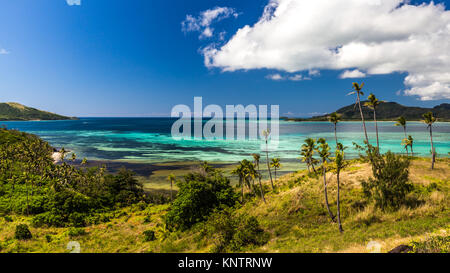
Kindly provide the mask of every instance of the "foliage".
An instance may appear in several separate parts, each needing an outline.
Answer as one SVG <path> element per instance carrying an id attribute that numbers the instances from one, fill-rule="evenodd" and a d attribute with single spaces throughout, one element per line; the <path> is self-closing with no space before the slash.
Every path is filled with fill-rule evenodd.
<path id="1" fill-rule="evenodd" d="M 144 241 L 147 242 L 156 240 L 155 232 L 152 230 L 147 230 L 143 232 L 144 237 Z"/>
<path id="2" fill-rule="evenodd" d="M 27 225 L 25 224 L 20 224 L 16 226 L 15 234 L 15 238 L 19 240 L 28 240 L 32 238 L 32 235 Z"/>
<path id="3" fill-rule="evenodd" d="M 369 199 L 373 199 L 376 205 L 384 210 L 390 208 L 396 209 L 405 203 L 406 195 L 413 190 L 412 184 L 408 183 L 410 161 L 409 159 L 395 154 L 391 152 L 386 153 L 384 156 L 374 152 L 370 152 L 370 147 L 367 153 L 371 153 L 371 160 L 372 170 L 374 178 L 370 178 L 366 181 L 362 181 L 362 185 L 365 196 Z"/>
<path id="4" fill-rule="evenodd" d="M 206 172 L 191 172 L 184 177 L 185 182 L 178 182 L 179 191 L 166 216 L 166 223 L 169 229 L 180 229 L 185 230 L 197 223 L 205 220 L 214 209 L 223 206 L 234 206 L 237 199 L 237 195 L 231 186 L 229 180 L 220 172 L 211 168 Z"/>
<path id="5" fill-rule="evenodd" d="M 434 236 L 422 242 L 413 242 L 409 245 L 412 247 L 411 253 L 449 253 L 450 251 L 450 236 Z"/>

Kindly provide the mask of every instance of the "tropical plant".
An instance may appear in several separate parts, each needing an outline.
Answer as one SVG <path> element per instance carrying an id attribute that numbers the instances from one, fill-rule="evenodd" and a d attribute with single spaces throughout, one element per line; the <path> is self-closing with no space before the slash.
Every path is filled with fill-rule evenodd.
<path id="1" fill-rule="evenodd" d="M 396 121 L 395 126 L 399 126 L 403 127 L 405 138 L 405 139 L 407 138 L 406 127 L 406 123 L 407 123 L 406 119 L 403 116 L 399 117 Z M 406 146 L 406 151 L 408 155 L 408 150 Z"/>
<path id="2" fill-rule="evenodd" d="M 270 166 L 269 158 L 268 153 L 268 140 L 270 133 L 270 129 L 266 129 L 268 130 L 264 130 L 262 133 L 265 139 L 266 149 L 266 158 L 267 166 L 269 173 L 272 189 L 273 190 L 274 190 L 274 186 L 273 182 L 272 177 Z"/>
<path id="3" fill-rule="evenodd" d="M 335 112 L 328 117 L 328 119 L 329 121 L 334 124 L 334 130 L 336 145 L 338 145 L 337 132 L 337 123 L 341 121 L 342 115 Z"/>
<path id="4" fill-rule="evenodd" d="M 307 165 L 308 171 L 310 174 L 310 168 L 312 168 L 313 172 L 316 172 L 314 165 L 317 164 L 317 160 L 313 157 L 316 149 L 316 140 L 311 138 L 307 138 L 306 140 L 305 138 L 305 143 L 301 147 L 300 155 L 302 156 L 302 161 L 306 163 Z"/>
<path id="5" fill-rule="evenodd" d="M 271 167 L 274 168 L 275 180 L 275 184 L 276 182 L 277 177 L 276 173 L 277 169 L 281 168 L 280 159 L 281 158 L 273 158 L 271 163 Z"/>
<path id="6" fill-rule="evenodd" d="M 376 131 L 377 145 L 378 152 L 379 150 L 379 138 L 377 121 L 376 116 L 376 110 L 377 108 L 383 101 L 378 100 L 375 95 L 371 93 L 368 97 L 368 101 L 363 105 L 373 110 L 374 116 L 375 127 Z"/>
<path id="7" fill-rule="evenodd" d="M 339 230 L 342 234 L 343 230 L 341 221 L 340 206 L 340 172 L 345 168 L 347 163 L 345 162 L 344 157 L 344 151 L 339 149 L 338 148 L 335 152 L 335 161 L 334 159 L 335 164 L 337 183 L 337 217 L 339 228 Z"/>
<path id="8" fill-rule="evenodd" d="M 324 138 L 321 138 L 318 140 L 319 146 L 317 150 L 319 155 L 322 160 L 323 179 L 324 185 L 324 189 L 325 203 L 329 214 L 332 221 L 335 221 L 335 217 L 331 211 L 328 200 L 327 189 L 327 185 L 326 174 L 330 153 L 330 148 L 328 144 Z"/>
<path id="9" fill-rule="evenodd" d="M 260 163 L 260 155 L 258 154 L 252 154 L 252 155 L 254 159 L 254 163 L 257 169 L 259 182 L 260 191 L 261 197 L 266 204 L 265 195 L 264 197 L 264 192 L 261 181 Z"/>
<path id="10" fill-rule="evenodd" d="M 413 146 L 414 140 L 412 136 L 410 135 L 409 134 L 408 138 L 411 151 L 411 155 L 414 156 L 413 150 Z"/>
<path id="11" fill-rule="evenodd" d="M 430 134 L 431 149 L 432 157 L 432 161 L 431 168 L 433 171 L 434 167 L 436 154 L 433 142 L 432 127 L 432 126 L 436 121 L 437 119 L 434 117 L 432 112 L 428 112 L 428 113 L 423 114 L 423 118 L 425 118 L 421 121 L 428 125 L 427 126 L 429 130 Z"/>
<path id="12" fill-rule="evenodd" d="M 173 200 L 173 184 L 174 184 L 176 180 L 176 176 L 172 173 L 167 177 L 167 179 L 170 183 L 170 196 L 172 202 Z"/>
<path id="13" fill-rule="evenodd" d="M 364 131 L 366 143 L 369 144 L 369 138 L 368 138 L 366 126 L 364 117 L 361 105 L 361 96 L 365 95 L 364 94 L 362 91 L 363 87 L 364 87 L 364 83 L 363 83 L 360 85 L 354 81 L 353 86 L 354 91 L 349 93 L 348 95 L 356 94 L 357 96 L 355 107 L 357 104 L 359 108 Z"/>

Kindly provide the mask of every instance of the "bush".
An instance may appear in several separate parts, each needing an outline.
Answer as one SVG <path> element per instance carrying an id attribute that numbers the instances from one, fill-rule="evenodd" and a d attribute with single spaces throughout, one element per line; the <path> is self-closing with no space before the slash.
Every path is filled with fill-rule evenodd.
<path id="1" fill-rule="evenodd" d="M 144 237 L 144 241 L 147 242 L 156 240 L 155 232 L 152 230 L 147 230 L 143 232 Z"/>
<path id="2" fill-rule="evenodd" d="M 386 153 L 384 157 L 376 152 L 372 152 L 370 159 L 374 178 L 369 178 L 368 181 L 362 181 L 362 185 L 365 196 L 369 199 L 373 199 L 376 206 L 384 210 L 388 208 L 392 208 L 396 209 L 406 202 L 406 195 L 413 190 L 412 184 L 408 183 L 409 171 L 410 162 L 408 158 L 396 155 L 391 152 Z"/>
<path id="3" fill-rule="evenodd" d="M 215 208 L 233 206 L 237 200 L 237 195 L 231 186 L 229 179 L 225 177 L 219 172 L 211 169 L 208 173 L 191 173 L 185 176 L 185 182 L 179 182 L 177 185 L 179 189 L 178 193 L 166 216 L 166 223 L 168 228 L 172 230 L 177 229 L 185 230 L 197 223 L 205 220 Z"/>
<path id="4" fill-rule="evenodd" d="M 16 226 L 15 234 L 15 238 L 19 240 L 27 240 L 32 238 L 32 235 L 27 225 L 25 224 L 20 224 Z"/>
<path id="5" fill-rule="evenodd" d="M 73 227 L 69 229 L 67 234 L 72 238 L 86 235 L 88 234 L 84 229 L 80 228 L 75 228 Z"/>
<path id="6" fill-rule="evenodd" d="M 229 251 L 239 251 L 245 247 L 254 245 L 259 246 L 266 244 L 269 239 L 269 234 L 262 229 L 256 217 L 234 216 L 231 209 L 227 208 L 222 211 L 217 211 L 213 213 L 205 224 L 203 232 L 208 238 L 212 238 L 214 242 L 214 247 L 212 251 L 216 253 L 221 253 Z"/>
<path id="7" fill-rule="evenodd" d="M 409 245 L 412 247 L 412 253 L 449 253 L 450 251 L 450 236 L 434 236 L 422 242 L 413 242 Z"/>

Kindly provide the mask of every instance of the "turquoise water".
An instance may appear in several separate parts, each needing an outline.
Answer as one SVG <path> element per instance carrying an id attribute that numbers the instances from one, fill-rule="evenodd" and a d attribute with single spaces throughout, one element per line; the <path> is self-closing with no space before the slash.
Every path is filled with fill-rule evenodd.
<path id="1" fill-rule="evenodd" d="M 86 157 L 92 160 L 114 160 L 155 163 L 183 161 L 187 160 L 204 161 L 236 162 L 248 157 L 253 153 L 262 153 L 260 141 L 238 140 L 201 140 L 197 139 L 183 140 L 174 140 L 170 134 L 171 127 L 175 119 L 165 118 L 83 118 L 75 121 L 41 121 L 19 122 L 0 122 L 11 129 L 17 129 L 38 135 L 49 142 L 55 147 L 63 147 L 77 153 L 79 157 Z M 271 153 L 271 157 L 280 157 L 285 161 L 294 162 L 298 161 L 300 148 L 305 138 L 326 138 L 333 150 L 335 145 L 333 125 L 327 122 L 292 122 L 280 121 L 280 137 L 279 148 Z M 379 122 L 380 143 L 382 152 L 390 150 L 397 153 L 405 153 L 400 141 L 404 138 L 403 128 L 394 126 L 394 122 Z M 340 122 L 338 126 L 338 137 L 340 142 L 349 147 L 346 151 L 347 157 L 356 157 L 357 153 L 353 148 L 352 142 L 363 143 L 363 135 L 361 122 Z M 429 156 L 430 152 L 430 138 L 425 124 L 418 122 L 408 122 L 407 127 L 408 135 L 412 135 L 414 139 L 414 151 L 416 155 Z M 450 150 L 450 123 L 436 123 L 433 127 L 433 138 L 438 155 L 447 157 Z M 376 144 L 374 124 L 369 121 L 368 126 L 370 142 Z"/>

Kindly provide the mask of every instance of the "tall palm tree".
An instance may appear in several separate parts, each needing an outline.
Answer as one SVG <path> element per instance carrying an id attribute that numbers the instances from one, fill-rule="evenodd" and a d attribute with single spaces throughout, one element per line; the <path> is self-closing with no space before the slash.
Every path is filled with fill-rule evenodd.
<path id="1" fill-rule="evenodd" d="M 375 127 L 376 131 L 377 145 L 378 153 L 379 151 L 379 139 L 377 122 L 376 115 L 376 110 L 377 108 L 383 101 L 378 100 L 375 95 L 371 93 L 368 97 L 368 101 L 363 105 L 373 110 L 374 116 Z"/>
<path id="2" fill-rule="evenodd" d="M 272 178 L 272 176 L 271 172 L 269 159 L 268 154 L 268 138 L 270 134 L 270 129 L 268 129 L 263 131 L 263 136 L 265 137 L 266 151 L 266 160 L 268 169 L 271 182 L 272 190 L 274 190 L 274 186 Z"/>
<path id="3" fill-rule="evenodd" d="M 176 176 L 172 173 L 168 175 L 167 179 L 170 183 L 170 193 L 171 203 L 173 200 L 173 185 L 176 179 Z"/>
<path id="4" fill-rule="evenodd" d="M 329 121 L 334 124 L 334 131 L 336 143 L 336 145 L 338 144 L 337 133 L 337 123 L 341 121 L 341 119 L 342 115 L 335 112 L 328 117 L 328 119 Z"/>
<path id="5" fill-rule="evenodd" d="M 414 140 L 412 136 L 410 134 L 408 137 L 409 142 L 410 146 L 409 144 L 411 151 L 411 155 L 414 156 L 413 151 L 413 144 Z"/>
<path id="6" fill-rule="evenodd" d="M 363 124 L 363 128 L 365 135 L 366 143 L 369 144 L 369 141 L 366 128 L 365 121 L 361 105 L 361 96 L 365 95 L 364 94 L 362 91 L 363 87 L 364 87 L 364 83 L 363 83 L 360 85 L 354 81 L 353 86 L 354 91 L 349 93 L 348 95 L 356 94 L 357 96 L 356 105 L 358 105 L 360 111 L 361 119 Z"/>
<path id="7" fill-rule="evenodd" d="M 340 172 L 345 166 L 344 155 L 344 151 L 338 149 L 335 153 L 335 162 L 337 182 L 337 218 L 339 227 L 339 231 L 342 233 L 343 231 L 340 214 Z"/>
<path id="8" fill-rule="evenodd" d="M 251 162 L 247 160 L 243 160 L 242 163 L 244 167 L 244 178 L 245 186 L 246 184 L 250 191 L 251 190 L 253 189 L 253 190 L 256 195 L 256 191 L 254 185 L 254 180 L 258 177 L 258 173 L 254 164 Z"/>
<path id="9" fill-rule="evenodd" d="M 407 121 L 406 120 L 403 116 L 400 116 L 396 121 L 395 126 L 399 126 L 403 127 L 405 138 L 406 139 L 407 139 L 406 126 Z M 408 154 L 408 150 L 406 146 L 407 155 Z"/>
<path id="10" fill-rule="evenodd" d="M 274 168 L 275 179 L 275 183 L 276 183 L 276 179 L 277 179 L 276 173 L 277 169 L 279 169 L 281 166 L 280 162 L 280 158 L 273 158 L 271 163 L 271 167 Z"/>
<path id="11" fill-rule="evenodd" d="M 330 151 L 330 148 L 328 144 L 324 138 L 320 138 L 318 141 L 319 144 L 318 153 L 322 161 L 323 174 L 324 190 L 325 201 L 328 212 L 332 221 L 335 221 L 335 217 L 331 211 L 329 205 L 327 194 L 327 185 L 326 176 L 327 166 L 330 154 L 329 149 Z"/>
<path id="12" fill-rule="evenodd" d="M 431 145 L 432 161 L 431 169 L 433 170 L 434 169 L 435 159 L 436 155 L 433 142 L 432 130 L 432 126 L 434 122 L 436 122 L 437 119 L 434 117 L 432 112 L 429 112 L 424 114 L 423 115 L 424 120 L 421 121 L 428 125 L 427 126 L 429 130 L 430 134 Z"/>
<path id="13" fill-rule="evenodd" d="M 310 170 L 311 167 L 314 172 L 316 172 L 314 165 L 317 164 L 317 160 L 313 158 L 314 154 L 315 149 L 316 151 L 316 146 L 315 144 L 316 140 L 311 138 L 307 138 L 306 140 L 305 138 L 305 144 L 302 145 L 300 155 L 302 155 L 302 160 L 306 163 L 308 168 L 308 172 L 312 172 Z"/>
<path id="14" fill-rule="evenodd" d="M 260 163 L 260 154 L 252 154 L 255 163 L 254 163 L 257 169 L 259 182 L 260 190 L 261 197 L 265 203 L 267 203 L 266 202 L 262 185 L 261 180 Z"/>

